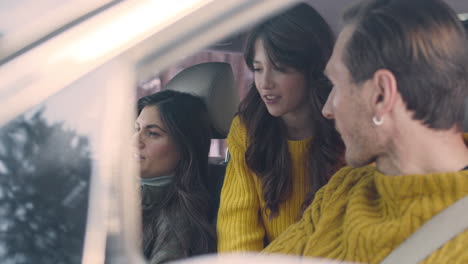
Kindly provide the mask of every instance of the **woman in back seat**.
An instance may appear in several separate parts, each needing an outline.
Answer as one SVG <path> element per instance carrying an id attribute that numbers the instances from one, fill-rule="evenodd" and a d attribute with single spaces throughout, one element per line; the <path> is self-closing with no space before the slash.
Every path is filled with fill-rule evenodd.
<path id="1" fill-rule="evenodd" d="M 231 156 L 222 190 L 217 229 L 218 239 L 218 251 L 260 251 L 290 225 L 298 220 L 303 210 L 311 201 L 315 192 L 328 181 L 329 177 L 342 165 L 343 144 L 331 121 L 326 120 L 321 114 L 321 110 L 331 90 L 331 85 L 322 73 L 333 49 L 334 37 L 330 28 L 317 11 L 307 4 L 301 4 L 259 25 L 253 29 L 248 38 L 245 54 L 245 61 L 254 74 L 254 83 L 239 108 L 239 114 L 233 121 L 227 142 Z"/>
<path id="2" fill-rule="evenodd" d="M 167 261 L 215 251 L 216 247 L 214 227 L 209 224 L 208 215 L 210 198 L 206 189 L 206 181 L 208 166 L 208 156 L 211 138 L 210 134 L 211 128 L 206 107 L 201 98 L 185 93 L 167 90 L 141 98 L 138 102 L 138 117 L 135 123 L 135 157 L 140 166 L 143 218 L 143 246 L 144 254 L 151 264 L 162 263 Z"/>

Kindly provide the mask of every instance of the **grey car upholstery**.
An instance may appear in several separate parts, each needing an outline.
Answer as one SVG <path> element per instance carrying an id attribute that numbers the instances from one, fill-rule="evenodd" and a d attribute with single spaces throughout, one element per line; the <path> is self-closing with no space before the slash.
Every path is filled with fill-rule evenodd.
<path id="1" fill-rule="evenodd" d="M 207 106 L 213 126 L 213 138 L 218 139 L 222 139 L 226 138 L 232 120 L 237 110 L 239 102 L 239 96 L 235 86 L 234 76 L 231 67 L 228 63 L 220 62 L 210 62 L 199 64 L 186 68 L 175 76 L 165 87 L 165 89 L 175 90 L 189 93 L 201 96 L 204 100 Z"/>
<path id="2" fill-rule="evenodd" d="M 232 120 L 235 115 L 240 99 L 235 84 L 233 72 L 231 67 L 228 63 L 220 62 L 208 62 L 194 65 L 185 69 L 176 75 L 164 88 L 167 89 L 191 93 L 202 97 L 206 103 L 212 124 L 212 138 L 217 139 L 223 139 L 227 136 Z M 210 216 L 213 223 L 216 222 L 217 211 L 219 207 L 220 194 L 227 164 L 223 158 L 210 158 L 209 171 L 208 188 L 213 201 L 211 206 L 213 209 Z"/>

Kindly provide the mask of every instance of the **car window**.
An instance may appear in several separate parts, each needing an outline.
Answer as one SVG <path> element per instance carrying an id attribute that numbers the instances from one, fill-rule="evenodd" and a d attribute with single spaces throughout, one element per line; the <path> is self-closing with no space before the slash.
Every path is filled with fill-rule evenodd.
<path id="1" fill-rule="evenodd" d="M 98 149 L 100 143 L 102 103 L 103 89 L 98 90 L 86 79 L 74 84 L 40 104 L 13 119 L 0 129 L 0 228 L 2 236 L 0 243 L 0 263 L 80 263 L 84 242 L 90 185 L 92 176 L 97 173 Z"/>
<path id="2" fill-rule="evenodd" d="M 0 1 L 0 62 L 15 53 L 29 46 L 43 38 L 45 38 L 53 32 L 89 14 L 98 9 L 118 1 L 106 0 L 83 0 L 79 1 L 45 0 L 37 0 L 33 1 L 27 0 L 17 0 L 13 1 Z"/>
<path id="3" fill-rule="evenodd" d="M 268 13 L 291 4 L 279 0 L 264 2 L 230 0 L 225 1 L 191 1 L 195 10 L 161 9 L 149 9 L 144 7 L 159 5 L 160 1 L 125 1 L 97 15 L 30 49 L 21 51 L 16 57 L 0 65 L 0 100 L 7 111 L 0 112 L 0 235 L 0 263 L 102 263 L 106 260 L 122 257 L 133 258 L 126 263 L 140 263 L 141 253 L 138 247 L 140 239 L 136 173 L 130 161 L 129 138 L 134 116 L 132 111 L 136 100 L 135 87 L 140 80 L 145 80 L 159 72 L 170 71 L 169 67 L 184 57 L 224 37 L 248 26 L 249 21 L 257 21 Z M 88 76 L 113 63 L 124 70 L 102 72 L 100 82 L 88 82 Z M 137 24 L 125 25 L 129 18 L 140 17 Z M 175 15 L 164 20 L 158 13 Z M 205 21 L 192 22 L 203 13 Z M 108 256 L 102 255 L 107 245 Z M 216 27 L 207 26 L 216 23 Z"/>

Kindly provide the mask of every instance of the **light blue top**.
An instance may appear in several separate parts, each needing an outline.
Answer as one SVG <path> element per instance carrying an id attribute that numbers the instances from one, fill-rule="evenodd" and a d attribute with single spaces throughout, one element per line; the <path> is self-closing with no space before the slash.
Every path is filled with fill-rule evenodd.
<path id="1" fill-rule="evenodd" d="M 150 178 L 142 178 L 140 179 L 141 185 L 145 185 L 152 186 L 161 187 L 168 186 L 172 181 L 174 177 L 173 175 L 168 175 L 166 176 L 162 176 Z"/>

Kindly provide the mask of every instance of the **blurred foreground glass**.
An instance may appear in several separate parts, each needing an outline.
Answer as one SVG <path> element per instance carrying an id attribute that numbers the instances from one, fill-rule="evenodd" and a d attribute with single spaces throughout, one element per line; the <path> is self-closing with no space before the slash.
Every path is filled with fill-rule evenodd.
<path id="1" fill-rule="evenodd" d="M 232 254 L 227 254 L 209 255 L 173 262 L 170 263 L 175 264 L 358 264 L 358 263 L 319 258 L 313 258 L 300 256 L 273 254 L 244 253 L 234 253 Z"/>
<path id="2" fill-rule="evenodd" d="M 97 99 L 102 96 L 98 90 L 80 81 L 47 100 L 22 114 L 0 128 L 0 263 L 81 263 L 86 226 L 90 181 L 95 166 L 96 148 L 99 132 L 99 118 L 102 108 Z"/>

